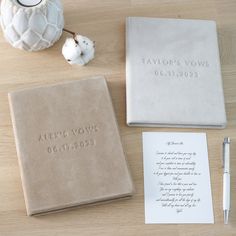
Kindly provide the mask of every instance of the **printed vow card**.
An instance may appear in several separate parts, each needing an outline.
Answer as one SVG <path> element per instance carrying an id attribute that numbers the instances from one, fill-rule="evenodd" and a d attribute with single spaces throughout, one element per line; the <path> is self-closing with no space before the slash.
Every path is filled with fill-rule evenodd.
<path id="1" fill-rule="evenodd" d="M 145 202 L 145 224 L 156 223 L 214 223 L 213 211 L 208 159 L 207 142 L 205 133 L 181 133 L 159 132 L 143 132 L 143 154 L 144 176 Z"/>

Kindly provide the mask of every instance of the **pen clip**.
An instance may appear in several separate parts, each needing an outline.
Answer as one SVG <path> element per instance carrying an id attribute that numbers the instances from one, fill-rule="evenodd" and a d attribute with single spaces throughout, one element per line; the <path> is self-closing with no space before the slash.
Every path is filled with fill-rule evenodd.
<path id="1" fill-rule="evenodd" d="M 222 160 L 222 167 L 224 170 L 225 164 L 225 140 L 223 143 L 223 147 Z"/>
<path id="2" fill-rule="evenodd" d="M 229 137 L 225 137 L 223 143 L 223 156 L 222 154 L 223 158 L 222 157 L 223 161 L 222 167 L 224 170 L 225 166 L 225 146 L 226 144 L 230 144 L 230 138 Z"/>

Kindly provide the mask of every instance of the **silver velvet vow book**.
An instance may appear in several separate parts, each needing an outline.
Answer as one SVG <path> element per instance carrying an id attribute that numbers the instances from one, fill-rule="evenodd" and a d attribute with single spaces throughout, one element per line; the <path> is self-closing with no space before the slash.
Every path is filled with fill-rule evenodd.
<path id="1" fill-rule="evenodd" d="M 127 124 L 131 126 L 199 127 L 220 128 L 226 127 L 226 118 L 220 64 L 216 25 L 214 21 L 202 20 L 168 19 L 135 17 L 128 17 L 126 24 L 126 66 Z"/>

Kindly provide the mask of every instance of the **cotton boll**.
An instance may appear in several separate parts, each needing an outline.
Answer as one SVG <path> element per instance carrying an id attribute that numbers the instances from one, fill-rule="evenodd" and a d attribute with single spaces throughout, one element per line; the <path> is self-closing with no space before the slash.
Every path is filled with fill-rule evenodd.
<path id="1" fill-rule="evenodd" d="M 77 60 L 78 62 L 81 55 L 81 49 L 77 42 L 72 38 L 67 38 L 62 48 L 62 53 L 64 57 L 70 65 L 71 64 L 77 64 Z"/>
<path id="2" fill-rule="evenodd" d="M 62 53 L 65 58 L 68 62 L 68 63 L 73 64 L 84 65 L 94 58 L 95 49 L 94 42 L 88 38 L 84 36 L 80 35 L 76 35 L 75 38 L 68 38 L 63 46 L 62 51 Z"/>

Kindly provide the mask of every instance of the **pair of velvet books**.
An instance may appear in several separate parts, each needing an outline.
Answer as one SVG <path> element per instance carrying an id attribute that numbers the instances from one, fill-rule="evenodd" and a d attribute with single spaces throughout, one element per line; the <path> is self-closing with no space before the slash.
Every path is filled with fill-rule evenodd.
<path id="1" fill-rule="evenodd" d="M 9 94 L 10 105 L 17 150 L 26 205 L 28 215 L 40 214 L 82 205 L 131 196 L 133 191 L 133 185 L 124 155 L 108 89 L 104 78 L 98 77 L 55 85 L 23 90 Z M 128 17 L 126 24 L 126 83 L 127 105 L 127 124 L 133 126 L 162 126 L 223 128 L 226 124 L 226 119 L 220 65 L 216 26 L 215 22 L 203 20 L 162 19 L 154 18 Z"/>

